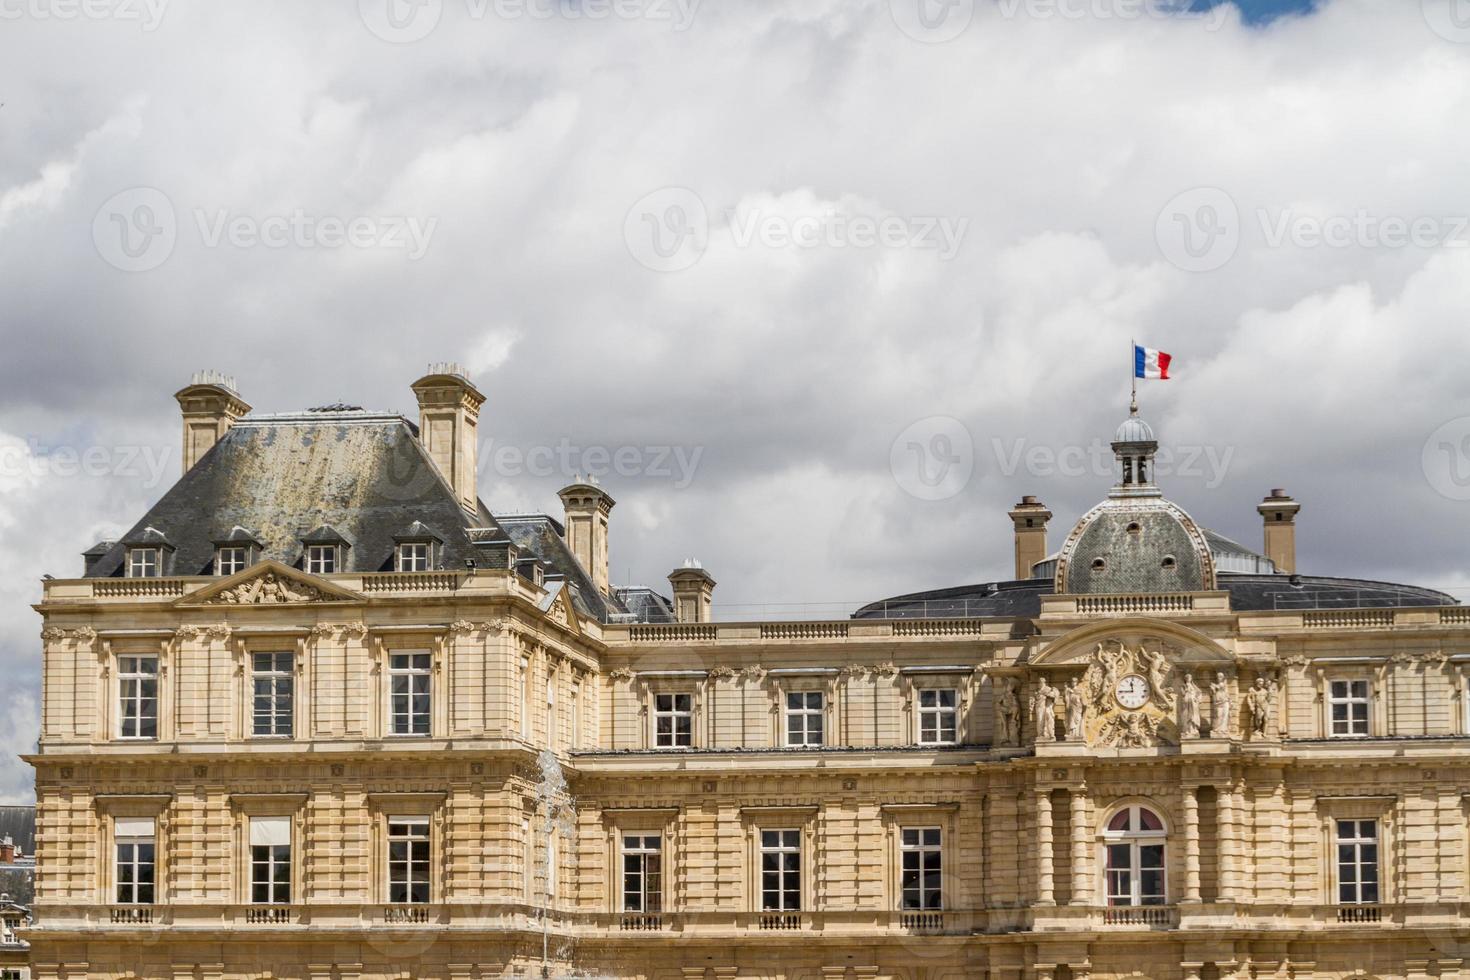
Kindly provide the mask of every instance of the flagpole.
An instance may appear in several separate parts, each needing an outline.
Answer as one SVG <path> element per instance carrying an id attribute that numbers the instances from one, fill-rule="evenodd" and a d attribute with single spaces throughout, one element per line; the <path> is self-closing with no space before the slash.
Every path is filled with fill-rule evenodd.
<path id="1" fill-rule="evenodd" d="M 1137 370 L 1136 366 L 1137 348 L 1136 341 L 1130 338 L 1130 374 L 1132 381 L 1132 387 L 1130 409 L 1130 414 L 1134 416 L 1138 415 L 1137 392 Z"/>

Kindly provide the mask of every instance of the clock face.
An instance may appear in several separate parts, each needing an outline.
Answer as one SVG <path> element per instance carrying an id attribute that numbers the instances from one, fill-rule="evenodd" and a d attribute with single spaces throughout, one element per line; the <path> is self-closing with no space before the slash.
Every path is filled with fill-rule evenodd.
<path id="1" fill-rule="evenodd" d="M 1149 686 L 1145 678 L 1137 674 L 1131 674 L 1122 678 L 1117 684 L 1115 695 L 1120 705 L 1129 710 L 1135 710 L 1142 707 L 1147 703 L 1149 696 Z"/>

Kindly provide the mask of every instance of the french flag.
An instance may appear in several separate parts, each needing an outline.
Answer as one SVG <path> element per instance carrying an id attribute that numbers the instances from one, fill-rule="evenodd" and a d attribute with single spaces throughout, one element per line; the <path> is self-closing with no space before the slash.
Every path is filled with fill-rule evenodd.
<path id="1" fill-rule="evenodd" d="M 1172 359 L 1170 354 L 1157 350 L 1135 345 L 1134 349 L 1135 377 L 1141 379 L 1169 380 L 1169 369 Z"/>

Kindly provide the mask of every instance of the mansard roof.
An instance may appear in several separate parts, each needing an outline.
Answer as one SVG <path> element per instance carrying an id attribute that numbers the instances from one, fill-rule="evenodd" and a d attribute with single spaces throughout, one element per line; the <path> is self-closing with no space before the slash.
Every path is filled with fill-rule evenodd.
<path id="1" fill-rule="evenodd" d="M 145 529 L 154 529 L 176 549 L 171 573 L 181 575 L 209 574 L 217 541 L 239 540 L 241 531 L 259 541 L 263 556 L 296 567 L 306 541 L 341 539 L 352 546 L 345 550 L 342 572 L 370 572 L 391 568 L 395 535 L 418 520 L 436 529 L 444 538 L 444 567 L 457 568 L 485 553 L 471 542 L 469 529 L 494 526 L 488 510 L 480 505 L 478 514 L 467 514 L 422 447 L 413 426 L 401 416 L 357 410 L 337 410 L 242 418 L 190 471 L 182 476 L 122 540 L 142 540 Z M 113 544 L 87 568 L 87 577 L 110 577 L 124 574 L 125 544 Z"/>
<path id="2" fill-rule="evenodd" d="M 628 612 L 617 595 L 605 596 L 599 591 L 566 543 L 562 524 L 547 515 L 535 514 L 496 515 L 495 520 L 521 550 L 534 554 L 543 562 L 548 583 L 558 580 L 564 581 L 575 605 L 580 612 L 602 622 L 607 622 Z"/>

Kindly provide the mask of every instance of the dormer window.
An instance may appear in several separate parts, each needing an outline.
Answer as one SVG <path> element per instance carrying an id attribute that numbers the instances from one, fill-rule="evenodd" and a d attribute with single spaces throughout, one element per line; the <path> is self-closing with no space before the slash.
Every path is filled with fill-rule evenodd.
<path id="1" fill-rule="evenodd" d="M 225 577 L 233 575 L 245 570 L 257 561 L 263 549 L 261 542 L 253 532 L 239 525 L 234 525 L 227 534 L 214 540 L 215 553 L 214 572 L 216 576 Z"/>
<path id="2" fill-rule="evenodd" d="M 393 557 L 393 569 L 398 572 L 422 572 L 431 570 L 438 565 L 442 540 L 430 527 L 419 521 L 415 521 L 394 536 L 395 546 Z"/>
<path id="3" fill-rule="evenodd" d="M 143 578 L 160 577 L 168 573 L 174 548 L 164 533 L 150 526 L 124 540 L 126 558 L 123 572 L 129 578 Z"/>
<path id="4" fill-rule="evenodd" d="M 128 550 L 127 577 L 132 578 L 160 577 L 161 573 L 161 552 L 159 548 L 143 547 L 135 547 Z"/>
<path id="5" fill-rule="evenodd" d="M 431 566 L 431 545 L 427 542 L 406 542 L 397 545 L 396 564 L 396 570 L 400 572 L 415 572 L 428 571 Z"/>
<path id="6" fill-rule="evenodd" d="M 229 576 L 244 570 L 248 565 L 248 548 L 240 546 L 223 546 L 218 548 L 216 552 L 215 570 L 217 576 Z"/>
<path id="7" fill-rule="evenodd" d="M 321 575 L 335 573 L 338 565 L 338 546 L 329 544 L 307 545 L 305 552 L 305 571 L 311 574 Z"/>
<path id="8" fill-rule="evenodd" d="M 330 525 L 322 525 L 303 537 L 302 569 L 309 574 L 318 575 L 332 574 L 344 570 L 345 564 L 345 557 L 349 544 L 346 538 Z"/>

